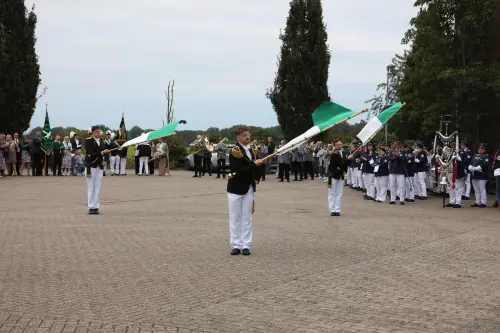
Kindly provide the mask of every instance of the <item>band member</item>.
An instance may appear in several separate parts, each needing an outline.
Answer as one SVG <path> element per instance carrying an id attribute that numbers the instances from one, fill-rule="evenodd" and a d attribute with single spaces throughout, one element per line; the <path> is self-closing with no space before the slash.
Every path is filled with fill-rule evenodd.
<path id="1" fill-rule="evenodd" d="M 210 177 L 211 175 L 212 177 L 212 152 L 207 149 L 205 144 L 203 151 L 204 151 L 202 162 L 203 160 L 203 172 L 202 176 L 204 176 L 207 171 Z"/>
<path id="2" fill-rule="evenodd" d="M 475 195 L 475 203 L 470 207 L 476 207 L 485 208 L 487 204 L 486 181 L 487 183 L 487 173 L 489 166 L 489 157 L 486 153 L 486 144 L 480 144 L 478 148 L 478 154 L 475 155 L 471 161 L 468 169 L 471 173 L 472 184 L 474 189 Z"/>
<path id="3" fill-rule="evenodd" d="M 372 142 L 368 142 L 366 146 L 367 150 L 361 154 L 362 171 L 363 175 L 363 179 L 366 189 L 366 195 L 363 197 L 367 200 L 375 200 L 375 180 L 374 167 L 375 163 L 376 155 L 373 150 L 374 146 Z"/>
<path id="4" fill-rule="evenodd" d="M 287 182 L 290 182 L 290 168 L 291 164 L 292 156 L 291 152 L 286 152 L 278 156 L 279 170 L 279 178 L 280 178 L 279 182 L 284 182 L 284 178 L 285 180 L 286 178 Z M 286 144 L 286 140 L 282 140 L 280 148 Z"/>
<path id="5" fill-rule="evenodd" d="M 122 148 L 122 147 L 118 149 L 118 155 L 120 159 L 120 166 L 119 175 L 124 176 L 126 176 L 126 165 L 127 161 L 128 147 Z M 124 142 L 123 140 L 122 145 Z"/>
<path id="6" fill-rule="evenodd" d="M 353 189 L 357 189 L 358 187 L 357 169 L 356 158 L 354 155 L 353 157 L 348 160 L 348 185 Z M 356 155 L 356 150 L 359 144 L 356 140 L 351 143 L 351 149 L 350 147 L 349 155 L 350 155 L 354 153 Z"/>
<path id="7" fill-rule="evenodd" d="M 119 146 L 116 142 L 115 139 L 116 135 L 115 133 L 111 133 L 111 137 L 109 145 L 109 149 L 111 150 L 109 159 L 110 161 L 110 170 L 111 176 L 118 175 L 119 175 L 120 161 L 119 151 L 118 150 Z"/>
<path id="8" fill-rule="evenodd" d="M 406 155 L 404 151 L 402 150 L 400 141 L 394 141 L 394 149 L 390 151 L 388 155 L 389 165 L 389 169 L 390 175 L 389 175 L 391 190 L 390 197 L 391 195 L 391 200 L 389 204 L 395 204 L 396 198 L 399 197 L 400 199 L 400 205 L 405 205 L 405 171 Z"/>
<path id="9" fill-rule="evenodd" d="M 389 173 L 389 163 L 388 159 L 386 155 L 386 150 L 384 147 L 380 147 L 376 159 L 376 164 L 374 168 L 375 176 L 376 198 L 375 202 L 385 202 L 387 196 Z"/>
<path id="10" fill-rule="evenodd" d="M 94 126 L 91 128 L 92 136 L 86 139 L 85 145 L 86 153 L 86 172 L 88 188 L 88 202 L 89 214 L 99 214 L 99 195 L 103 174 L 103 168 L 104 170 L 103 161 L 104 155 L 110 152 L 105 149 L 104 140 L 101 139 L 101 130 L 99 126 Z"/>
<path id="11" fill-rule="evenodd" d="M 462 142 L 461 145 L 461 151 L 464 153 L 462 162 L 466 170 L 465 187 L 462 197 L 463 200 L 469 200 L 470 198 L 471 186 L 471 172 L 469 172 L 468 167 L 473 157 L 473 155 L 469 148 L 468 149 L 468 145 L 466 142 Z"/>
<path id="12" fill-rule="evenodd" d="M 464 163 L 465 158 L 466 160 L 466 155 L 464 152 L 460 152 L 456 158 L 457 168 L 456 175 L 455 188 L 453 188 L 452 180 L 453 178 L 453 168 L 450 168 L 448 178 L 449 182 L 447 191 L 449 194 L 449 203 L 445 206 L 456 208 L 462 208 L 461 203 L 463 194 L 465 189 L 466 169 Z"/>
<path id="13" fill-rule="evenodd" d="M 202 139 L 202 135 L 197 135 L 197 140 L 193 143 L 191 145 L 192 149 L 196 150 L 195 151 L 193 156 L 194 162 L 194 170 L 195 174 L 194 174 L 193 178 L 197 178 L 195 177 L 201 178 L 202 174 L 202 167 L 203 163 L 204 151 L 205 144 Z"/>
<path id="14" fill-rule="evenodd" d="M 427 165 L 428 161 L 427 159 L 427 155 L 424 149 L 423 150 L 424 144 L 422 141 L 416 141 L 416 150 L 414 151 L 415 183 L 414 181 L 415 187 L 415 198 L 421 200 L 427 200 L 427 188 L 426 183 L 427 171 Z"/>
<path id="15" fill-rule="evenodd" d="M 493 171 L 496 184 L 496 198 L 493 207 L 498 207 L 500 203 L 500 145 L 497 151 L 494 156 L 494 158 L 492 164 L 492 169 Z"/>
<path id="16" fill-rule="evenodd" d="M 292 171 L 294 175 L 294 180 L 292 181 L 302 181 L 303 179 L 302 166 L 302 157 L 303 153 L 297 148 L 296 148 L 291 151 L 292 157 Z M 300 179 L 297 178 L 300 176 Z"/>
<path id="17" fill-rule="evenodd" d="M 217 144 L 216 149 L 215 149 L 217 153 L 217 167 L 218 169 L 216 178 L 220 179 L 221 175 L 221 173 L 224 180 L 226 177 L 226 163 L 228 159 L 228 155 L 226 151 L 227 147 L 222 141 L 221 143 Z"/>
<path id="18" fill-rule="evenodd" d="M 313 158 L 313 150 L 314 148 L 312 147 L 313 143 L 312 141 L 309 141 L 303 145 L 303 169 L 304 179 L 308 180 L 308 173 L 312 179 L 310 180 L 314 180 Z"/>
<path id="19" fill-rule="evenodd" d="M 237 145 L 233 148 L 229 157 L 230 167 L 231 174 L 227 185 L 229 214 L 231 255 L 237 255 L 241 253 L 244 255 L 250 255 L 250 250 L 252 243 L 252 218 L 254 203 L 254 193 L 256 190 L 256 179 L 258 170 L 258 166 L 262 164 L 262 160 L 256 160 L 256 151 L 252 151 L 248 146 L 250 142 L 250 134 L 248 126 L 239 126 L 235 131 L 237 141 Z"/>
<path id="20" fill-rule="evenodd" d="M 138 145 L 138 149 L 139 165 L 138 176 L 142 176 L 143 172 L 143 168 L 145 171 L 145 175 L 149 177 L 149 160 L 151 159 L 152 149 L 149 143 L 145 142 Z"/>
<path id="21" fill-rule="evenodd" d="M 403 146 L 405 149 L 406 158 L 405 169 L 405 184 L 406 182 L 405 191 L 405 202 L 415 202 L 415 196 L 414 177 L 415 173 L 414 162 L 415 155 L 414 157 L 413 149 L 405 144 Z"/>
<path id="22" fill-rule="evenodd" d="M 330 158 L 330 162 L 328 168 L 328 199 L 330 214 L 330 216 L 340 216 L 341 208 L 341 198 L 343 191 L 344 181 L 344 177 L 347 171 L 348 163 L 346 154 L 343 150 L 343 143 L 339 140 L 334 140 L 334 149 L 332 153 Z"/>
<path id="23" fill-rule="evenodd" d="M 266 157 L 268 154 L 268 149 L 264 141 L 261 141 L 258 146 L 258 153 L 257 157 L 258 159 L 262 159 Z M 259 175 L 258 180 L 261 181 L 259 180 L 265 181 L 266 171 L 266 167 L 267 163 L 263 163 L 263 164 L 259 166 Z"/>
<path id="24" fill-rule="evenodd" d="M 330 161 L 331 155 L 333 152 L 333 144 L 327 144 L 324 151 L 323 158 L 324 178 L 324 183 L 327 183 L 328 181 L 328 168 Z"/>

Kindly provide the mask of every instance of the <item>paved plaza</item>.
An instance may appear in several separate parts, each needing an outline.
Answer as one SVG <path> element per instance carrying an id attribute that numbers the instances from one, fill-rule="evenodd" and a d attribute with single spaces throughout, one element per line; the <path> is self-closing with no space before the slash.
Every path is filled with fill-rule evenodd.
<path id="1" fill-rule="evenodd" d="M 257 189 L 253 233 L 254 243 L 251 256 L 230 256 L 227 205 L 225 181 L 208 177 L 193 179 L 190 172 L 175 171 L 172 177 L 105 177 L 101 193 L 101 215 L 88 215 L 86 205 L 87 194 L 85 177 L 0 178 L 0 333 L 53 333 L 240 332 L 443 332 L 463 333 L 500 332 L 500 210 L 469 208 L 470 200 L 464 209 L 443 209 L 439 198 L 402 206 L 363 201 L 360 193 L 344 188 L 342 217 L 330 217 L 327 208 L 325 183 L 319 180 L 296 183 L 276 183 L 274 175 Z"/>

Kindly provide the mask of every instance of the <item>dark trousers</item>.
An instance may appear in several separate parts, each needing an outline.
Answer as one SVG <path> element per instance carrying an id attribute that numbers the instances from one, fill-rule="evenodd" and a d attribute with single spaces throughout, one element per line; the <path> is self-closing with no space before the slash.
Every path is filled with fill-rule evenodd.
<path id="1" fill-rule="evenodd" d="M 196 155 L 194 155 L 194 166 L 195 176 L 201 176 L 202 170 L 202 160 L 203 160 L 202 156 Z"/>
<path id="2" fill-rule="evenodd" d="M 62 175 L 61 169 L 62 163 L 62 156 L 60 152 L 61 151 L 54 151 L 53 154 L 53 161 L 52 172 L 55 177 L 56 173 L 56 169 L 58 175 Z"/>
<path id="3" fill-rule="evenodd" d="M 139 174 L 139 167 L 140 165 L 139 160 L 139 156 L 135 156 L 135 173 L 138 174 Z"/>
<path id="4" fill-rule="evenodd" d="M 263 180 L 265 181 L 266 171 L 266 163 L 262 163 L 258 168 L 258 174 L 257 174 L 259 182 L 261 180 Z"/>
<path id="5" fill-rule="evenodd" d="M 32 154 L 32 175 L 35 176 L 41 176 L 42 174 L 43 158 L 42 154 L 45 155 L 42 153 L 36 153 Z"/>
<path id="6" fill-rule="evenodd" d="M 298 176 L 300 176 L 300 180 L 304 179 L 303 178 L 302 169 L 302 162 L 292 162 L 292 171 L 294 175 L 295 180 L 298 180 Z"/>
<path id="7" fill-rule="evenodd" d="M 218 166 L 217 178 L 220 178 L 221 172 L 222 174 L 224 179 L 226 176 L 226 160 L 223 158 L 217 160 L 217 168 Z"/>
<path id="8" fill-rule="evenodd" d="M 317 157 L 315 157 L 314 160 L 314 172 L 316 177 L 318 177 L 320 172 L 319 162 L 319 158 Z"/>
<path id="9" fill-rule="evenodd" d="M 204 157 L 203 158 L 203 176 L 207 171 L 211 177 L 212 171 L 212 163 L 210 158 Z"/>
<path id="10" fill-rule="evenodd" d="M 496 197 L 495 202 L 500 203 L 500 176 L 495 176 L 496 184 Z"/>
<path id="11" fill-rule="evenodd" d="M 288 164 L 283 163 L 279 163 L 279 167 L 278 165 L 279 171 L 279 177 L 282 182 L 285 178 L 288 182 L 290 179 L 290 165 Z"/>
<path id="12" fill-rule="evenodd" d="M 314 179 L 314 177 L 313 162 L 311 161 L 304 161 L 303 164 L 303 170 L 304 178 L 307 179 L 308 179 L 308 174 L 310 175 L 311 179 Z"/>
<path id="13" fill-rule="evenodd" d="M 148 162 L 149 171 L 150 175 L 154 175 L 154 168 L 155 160 L 151 160 L 153 161 Z"/>
<path id="14" fill-rule="evenodd" d="M 20 167 L 22 163 L 21 156 L 22 156 L 21 152 L 16 152 L 16 174 L 19 175 L 20 175 Z"/>

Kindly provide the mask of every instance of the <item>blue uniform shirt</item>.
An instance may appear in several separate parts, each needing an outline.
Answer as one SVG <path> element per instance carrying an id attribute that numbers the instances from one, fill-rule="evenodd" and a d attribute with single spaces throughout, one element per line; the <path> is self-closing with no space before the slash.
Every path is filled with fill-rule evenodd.
<path id="1" fill-rule="evenodd" d="M 427 172 L 427 164 L 428 160 L 427 159 L 427 155 L 426 153 L 423 149 L 421 150 L 415 154 L 414 162 L 415 164 L 415 172 L 418 173 L 423 172 Z"/>
<path id="2" fill-rule="evenodd" d="M 371 165 L 371 161 L 373 164 L 375 161 L 376 155 L 377 154 L 372 151 L 370 152 L 365 152 L 361 153 L 362 172 L 368 174 L 373 174 L 374 172 L 374 166 Z"/>
<path id="3" fill-rule="evenodd" d="M 382 157 L 378 155 L 377 154 L 376 163 L 378 166 L 378 170 L 379 171 L 375 172 L 375 176 L 378 177 L 389 176 L 389 161 L 386 155 L 385 155 Z"/>
<path id="4" fill-rule="evenodd" d="M 481 167 L 481 170 L 475 170 L 471 171 L 471 179 L 484 180 L 488 179 L 487 178 L 487 173 L 489 166 L 490 160 L 487 154 L 481 155 L 477 154 L 472 158 L 470 162 L 470 166 L 477 167 Z"/>
<path id="5" fill-rule="evenodd" d="M 390 151 L 387 157 L 388 157 L 389 163 L 389 170 L 390 174 L 397 174 L 404 175 L 406 174 L 405 169 L 406 155 L 404 151 L 400 150 L 394 150 Z M 396 152 L 400 153 L 398 157 L 395 157 L 394 154 Z"/>

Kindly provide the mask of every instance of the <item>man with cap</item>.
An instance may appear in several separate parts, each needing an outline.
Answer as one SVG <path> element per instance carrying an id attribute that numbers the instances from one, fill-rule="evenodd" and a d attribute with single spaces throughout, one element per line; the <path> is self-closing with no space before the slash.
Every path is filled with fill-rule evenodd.
<path id="1" fill-rule="evenodd" d="M 486 153 L 486 145 L 482 143 L 478 146 L 478 153 L 471 160 L 468 169 L 471 173 L 472 184 L 474 189 L 475 195 L 475 203 L 470 207 L 476 207 L 485 208 L 487 203 L 486 183 L 487 181 L 487 173 L 489 166 L 489 157 Z"/>
<path id="2" fill-rule="evenodd" d="M 405 172 L 405 185 L 406 183 L 405 190 L 406 188 L 405 197 L 405 202 L 415 202 L 415 183 L 414 179 L 415 173 L 415 165 L 414 160 L 415 158 L 413 148 L 403 142 L 403 147 L 405 151 L 406 155 Z"/>
<path id="3" fill-rule="evenodd" d="M 399 197 L 400 199 L 400 205 L 405 205 L 405 196 L 406 188 L 405 177 L 406 171 L 405 173 L 406 154 L 401 145 L 401 141 L 396 140 L 393 145 L 394 148 L 390 151 L 388 155 L 389 165 L 389 169 L 390 175 L 389 175 L 391 190 L 391 194 L 390 192 L 391 199 L 389 204 L 395 204 L 396 198 Z"/>
<path id="4" fill-rule="evenodd" d="M 330 157 L 330 162 L 328 165 L 328 205 L 329 203 L 330 216 L 340 216 L 341 204 L 341 199 L 343 191 L 344 182 L 344 178 L 347 171 L 347 163 L 346 154 L 343 150 L 343 146 L 341 140 L 334 140 L 334 149 Z"/>
<path id="5" fill-rule="evenodd" d="M 423 148 L 424 146 L 424 142 L 420 140 L 416 142 L 416 148 L 417 148 L 414 152 L 414 157 L 415 179 L 414 183 L 415 187 L 415 199 L 426 200 L 427 198 L 427 185 L 426 187 L 427 167 L 428 161 L 426 152 Z"/>
<path id="6" fill-rule="evenodd" d="M 473 157 L 473 155 L 468 146 L 467 142 L 463 141 L 460 146 L 463 158 L 462 162 L 466 171 L 466 176 L 464 180 L 465 182 L 465 187 L 462 195 L 462 199 L 465 200 L 469 200 L 470 198 L 471 186 L 471 172 L 469 172 L 468 167 Z"/>
<path id="7" fill-rule="evenodd" d="M 86 156 L 85 160 L 86 164 L 86 173 L 88 188 L 88 202 L 89 214 L 99 214 L 99 195 L 104 169 L 103 161 L 105 154 L 109 153 L 109 150 L 105 149 L 105 145 L 104 140 L 101 139 L 101 130 L 99 126 L 93 126 L 91 129 L 92 133 L 91 137 L 87 138 L 85 142 Z"/>
<path id="8" fill-rule="evenodd" d="M 358 184 L 357 169 L 357 165 L 356 158 L 358 158 L 357 153 L 358 153 L 357 148 L 359 146 L 359 142 L 353 139 L 352 144 L 352 148 L 350 152 L 349 151 L 349 157 L 351 157 L 350 155 L 353 154 L 352 158 L 348 159 L 348 184 L 352 189 L 356 189 L 360 186 Z"/>
<path id="9" fill-rule="evenodd" d="M 389 172 L 389 166 L 388 159 L 386 155 L 386 149 L 383 144 L 380 144 L 379 147 L 376 159 L 376 164 L 374 168 L 375 176 L 376 197 L 375 201 L 380 203 L 385 202 L 387 195 L 388 184 Z"/>

